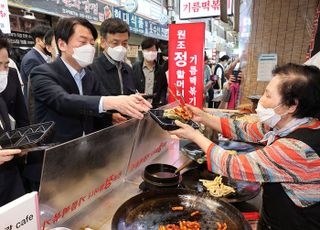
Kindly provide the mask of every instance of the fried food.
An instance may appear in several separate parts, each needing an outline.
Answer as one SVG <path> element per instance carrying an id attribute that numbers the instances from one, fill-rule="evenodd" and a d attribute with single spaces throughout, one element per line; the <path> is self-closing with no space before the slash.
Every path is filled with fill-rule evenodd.
<path id="1" fill-rule="evenodd" d="M 174 211 L 181 211 L 185 208 L 182 206 L 176 206 L 171 208 L 173 212 Z"/>
<path id="2" fill-rule="evenodd" d="M 200 230 L 201 226 L 199 222 L 195 221 L 179 221 L 179 225 L 173 224 L 169 224 L 165 226 L 161 225 L 159 226 L 158 230 Z"/>
<path id="3" fill-rule="evenodd" d="M 217 230 L 227 230 L 227 224 L 225 223 L 221 224 L 220 222 L 216 222 L 217 226 Z"/>
<path id="4" fill-rule="evenodd" d="M 200 211 L 195 211 L 193 212 L 192 212 L 190 216 L 193 216 L 201 214 L 200 213 Z"/>
<path id="5" fill-rule="evenodd" d="M 192 118 L 192 114 L 183 107 L 174 107 L 176 108 L 168 109 L 164 110 L 164 112 L 163 117 L 175 120 L 178 120 L 184 123 Z"/>
<path id="6" fill-rule="evenodd" d="M 222 181 L 222 176 L 218 176 L 213 180 L 208 180 L 200 179 L 199 181 L 206 187 L 210 194 L 211 195 L 215 197 L 220 197 L 225 196 L 231 193 L 233 193 L 235 192 L 234 188 L 231 187 L 223 184 Z"/>

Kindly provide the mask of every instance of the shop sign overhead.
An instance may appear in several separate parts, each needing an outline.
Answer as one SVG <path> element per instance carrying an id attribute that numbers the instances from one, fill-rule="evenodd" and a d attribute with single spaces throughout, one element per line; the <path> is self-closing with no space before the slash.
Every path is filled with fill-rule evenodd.
<path id="1" fill-rule="evenodd" d="M 191 19 L 198 18 L 215 17 L 220 16 L 220 0 L 180 0 L 180 6 L 179 15 L 180 19 Z M 233 0 L 227 0 L 227 11 L 228 15 L 232 15 L 233 4 Z"/>
<path id="2" fill-rule="evenodd" d="M 112 17 L 115 18 L 119 18 L 127 22 L 132 32 L 135 33 L 164 40 L 168 40 L 168 28 L 166 23 L 162 24 L 152 19 L 151 20 L 131 12 L 135 12 L 138 5 L 138 1 L 125 1 L 126 3 L 120 7 L 110 6 L 99 1 L 89 0 L 65 1 L 49 0 L 45 1 L 33 0 L 12 0 L 8 3 L 12 6 L 23 8 L 27 8 L 33 11 L 39 12 L 51 15 L 60 16 L 58 17 L 64 16 L 68 17 L 72 16 L 85 18 L 95 24 L 99 24 L 105 20 Z M 161 20 L 165 23 L 165 17 Z"/>

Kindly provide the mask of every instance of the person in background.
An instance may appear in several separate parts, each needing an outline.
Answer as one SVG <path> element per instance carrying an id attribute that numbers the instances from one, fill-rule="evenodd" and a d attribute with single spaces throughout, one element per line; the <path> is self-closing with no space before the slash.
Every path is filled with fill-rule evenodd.
<path id="1" fill-rule="evenodd" d="M 94 61 L 90 68 L 95 74 L 97 78 L 102 84 L 107 91 L 113 96 L 122 95 L 129 95 L 135 93 L 135 88 L 133 80 L 133 74 L 132 69 L 125 61 L 128 45 L 128 41 L 130 34 L 129 25 L 128 27 L 127 23 L 117 18 L 111 18 L 104 21 L 101 25 L 100 29 L 101 39 L 101 43 L 104 50 L 102 54 L 97 58 Z M 127 120 L 126 118 L 119 113 L 112 113 L 112 124 L 120 123 Z"/>
<path id="2" fill-rule="evenodd" d="M 24 86 L 24 88 L 23 92 L 25 97 L 25 101 L 27 102 L 28 81 L 29 77 L 30 74 L 33 69 L 38 66 L 45 63 L 50 62 L 50 57 L 46 48 L 44 40 L 44 37 L 48 30 L 50 30 L 50 27 L 45 25 L 38 25 L 31 29 L 30 34 L 33 38 L 35 43 L 34 47 L 23 57 L 21 62 L 20 71 Z"/>
<path id="3" fill-rule="evenodd" d="M 48 52 L 51 60 L 50 61 L 52 62 L 56 60 L 59 55 L 59 50 L 58 52 L 57 45 L 55 40 L 54 31 L 52 27 L 50 30 L 48 30 L 44 37 L 44 41 L 45 43 L 46 49 Z"/>
<path id="4" fill-rule="evenodd" d="M 17 73 L 19 80 L 20 83 L 21 85 L 22 90 L 24 85 L 23 84 L 23 83 L 20 73 L 19 69 L 17 65 L 13 59 L 9 57 L 9 67 L 15 69 Z M 0 38 L 2 38 L 6 39 L 6 37 L 4 33 L 3 33 L 1 29 L 0 30 Z M 10 57 L 12 54 L 13 53 L 9 51 L 9 54 L 11 54 Z"/>
<path id="5" fill-rule="evenodd" d="M 46 50 L 47 50 L 50 57 L 50 61 L 48 62 L 52 62 L 55 61 L 59 54 L 57 48 L 54 35 L 54 31 L 52 28 L 48 30 L 43 39 L 45 44 Z M 28 104 L 28 112 L 30 123 L 33 124 L 35 123 L 35 118 L 34 101 L 32 92 L 31 87 L 31 82 L 29 77 L 28 82 L 28 88 L 27 92 Z"/>
<path id="6" fill-rule="evenodd" d="M 206 99 L 206 101 L 210 100 L 207 98 L 207 93 L 208 91 L 212 86 L 214 82 L 211 78 L 212 75 L 211 70 L 209 64 L 209 59 L 207 55 L 205 53 L 204 60 L 204 90 L 203 94 L 204 102 Z"/>
<path id="7" fill-rule="evenodd" d="M 213 108 L 213 104 L 214 104 L 214 108 L 218 108 L 220 102 L 213 102 L 214 94 L 214 90 L 221 90 L 223 89 L 223 85 L 226 81 L 225 75 L 224 71 L 230 57 L 227 55 L 223 55 L 219 60 L 218 64 L 215 67 L 213 74 L 215 76 L 217 76 L 217 81 L 208 91 L 209 98 L 208 103 L 208 108 Z"/>
<path id="8" fill-rule="evenodd" d="M 20 82 L 17 73 L 15 69 L 9 67 L 9 44 L 7 40 L 3 38 L 0 38 L 0 61 L 1 65 L 0 72 L 0 96 L 6 104 L 6 109 L 8 113 L 11 117 L 12 122 L 15 123 L 14 128 L 18 128 L 29 125 L 28 115 L 22 92 Z"/>
<path id="9" fill-rule="evenodd" d="M 169 82 L 169 68 L 168 63 L 169 65 L 168 60 L 168 49 L 164 49 L 161 54 L 162 62 L 161 67 L 161 71 L 165 73 L 166 77 L 167 83 Z"/>
<path id="10" fill-rule="evenodd" d="M 290 63 L 273 69 L 273 77 L 267 86 L 263 95 L 258 103 L 257 112 L 260 122 L 254 123 L 243 122 L 211 115 L 197 108 L 190 106 L 186 107 L 193 113 L 193 120 L 208 126 L 221 133 L 228 138 L 248 142 L 264 144 L 263 148 L 241 155 L 233 154 L 212 142 L 190 126 L 177 121 L 176 124 L 182 128 L 170 133 L 180 137 L 188 139 L 200 146 L 207 156 L 208 169 L 212 172 L 238 180 L 257 182 L 262 182 L 263 190 L 261 218 L 258 229 L 304 229 L 313 230 L 320 229 L 320 144 L 319 140 L 320 132 L 320 71 L 317 67 L 300 65 Z"/>
<path id="11" fill-rule="evenodd" d="M 17 128 L 28 125 L 27 112 L 22 91 L 16 70 L 9 67 L 9 44 L 7 40 L 2 37 L 0 40 L 0 135 L 12 129 L 9 114 L 15 119 Z M 25 194 L 25 192 L 18 166 L 18 159 L 12 157 L 22 152 L 18 149 L 12 149 L 8 150 L 0 148 L 0 206 L 1 206 Z"/>
<path id="12" fill-rule="evenodd" d="M 167 103 L 166 97 L 168 84 L 165 72 L 161 71 L 161 67 L 157 63 L 158 47 L 158 43 L 156 39 L 152 38 L 146 38 L 142 41 L 141 45 L 143 57 L 141 61 L 137 61 L 133 66 L 134 78 L 135 84 L 138 91 L 146 95 L 152 103 L 153 107 L 158 107 Z"/>

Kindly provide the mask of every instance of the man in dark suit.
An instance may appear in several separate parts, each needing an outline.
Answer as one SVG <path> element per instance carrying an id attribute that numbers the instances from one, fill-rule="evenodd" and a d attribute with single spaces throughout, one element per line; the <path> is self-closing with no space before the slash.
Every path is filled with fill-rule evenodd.
<path id="1" fill-rule="evenodd" d="M 29 76 L 32 70 L 36 67 L 42 64 L 48 63 L 50 59 L 46 50 L 46 48 L 44 40 L 43 41 L 44 36 L 50 28 L 50 27 L 43 25 L 38 25 L 33 28 L 30 32 L 30 34 L 33 38 L 35 43 L 34 47 L 23 57 L 20 68 L 21 76 L 24 84 L 24 88 L 23 93 L 24 91 L 25 100 L 27 103 L 27 96 L 28 82 Z"/>
<path id="2" fill-rule="evenodd" d="M 95 52 L 94 44 L 97 37 L 97 32 L 93 25 L 85 19 L 81 18 L 62 18 L 57 24 L 55 30 L 55 37 L 61 57 L 54 62 L 39 66 L 32 71 L 30 76 L 31 80 L 31 85 L 35 102 L 35 117 L 37 122 L 54 121 L 55 123 L 53 138 L 53 142 L 64 142 L 92 132 L 103 127 L 94 127 L 94 120 L 102 116 L 107 110 L 116 110 L 123 114 L 136 118 L 142 119 L 144 115 L 140 112 L 148 111 L 152 106 L 138 94 L 127 96 L 100 96 L 103 95 L 110 95 L 97 79 L 93 72 L 85 68 L 92 63 Z"/>
<path id="3" fill-rule="evenodd" d="M 133 80 L 133 75 L 132 68 L 124 61 L 126 54 L 128 46 L 128 41 L 130 34 L 130 30 L 128 24 L 122 20 L 117 18 L 111 18 L 105 20 L 101 25 L 100 29 L 101 39 L 101 45 L 104 49 L 103 53 L 96 59 L 90 67 L 100 81 L 110 94 L 115 96 L 120 95 L 129 95 L 135 93 L 135 88 Z M 113 123 L 121 122 L 127 120 L 118 113 L 112 113 Z"/>

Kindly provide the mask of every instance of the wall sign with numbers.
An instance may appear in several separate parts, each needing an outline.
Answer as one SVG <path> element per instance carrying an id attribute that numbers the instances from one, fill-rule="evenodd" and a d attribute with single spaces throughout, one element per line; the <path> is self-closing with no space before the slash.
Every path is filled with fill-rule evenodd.
<path id="1" fill-rule="evenodd" d="M 182 95 L 185 99 L 186 103 L 197 107 L 202 108 L 203 104 L 203 92 L 204 84 L 203 80 L 204 64 L 204 45 L 205 23 L 190 23 L 186 24 L 169 24 L 169 88 L 178 96 Z M 169 102 L 173 102 L 174 100 L 173 96 L 169 94 Z M 179 91 L 178 93 L 174 85 L 176 85 Z"/>

